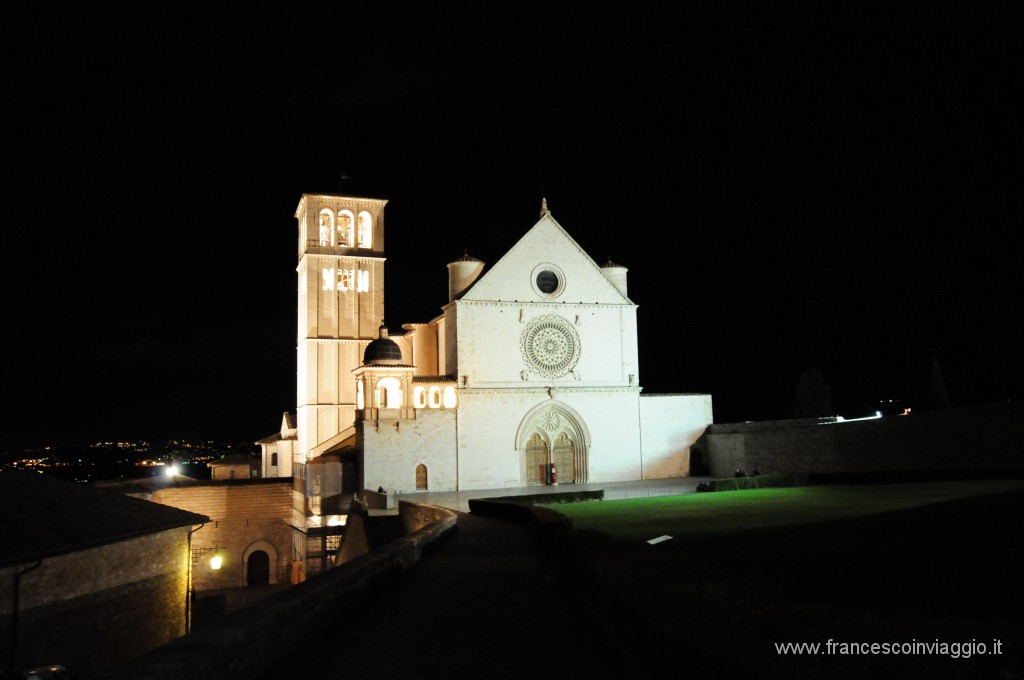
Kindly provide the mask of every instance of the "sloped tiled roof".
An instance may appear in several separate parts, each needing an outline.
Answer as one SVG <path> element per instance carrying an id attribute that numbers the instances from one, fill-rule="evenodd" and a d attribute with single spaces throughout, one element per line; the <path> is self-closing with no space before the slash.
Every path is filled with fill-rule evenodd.
<path id="1" fill-rule="evenodd" d="M 128 496 L 111 489 L 104 489 L 34 473 L 0 472 L 0 514 L 4 519 L 4 538 L 0 551 L 0 565 L 14 564 L 58 555 L 184 526 L 198 525 L 211 520 L 206 516 Z"/>
<path id="2" fill-rule="evenodd" d="M 260 461 L 260 457 L 242 453 L 229 454 L 220 459 L 209 462 L 208 467 L 230 466 L 247 465 L 257 465 Z"/>
<path id="3" fill-rule="evenodd" d="M 281 435 L 280 431 L 278 431 L 266 437 L 255 442 L 257 444 L 267 444 L 276 442 L 281 440 L 284 438 Z"/>
<path id="4" fill-rule="evenodd" d="M 92 484 L 93 488 L 99 488 L 113 490 L 123 494 L 132 494 L 149 493 L 168 488 L 179 488 L 199 485 L 207 481 L 178 474 L 169 475 L 165 474 L 156 474 L 151 476 L 134 479 L 108 480 L 98 480 Z"/>

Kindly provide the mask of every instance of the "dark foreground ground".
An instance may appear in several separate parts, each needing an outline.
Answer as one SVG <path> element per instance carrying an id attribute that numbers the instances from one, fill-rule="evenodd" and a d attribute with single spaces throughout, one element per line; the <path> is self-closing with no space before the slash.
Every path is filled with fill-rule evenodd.
<path id="1" fill-rule="evenodd" d="M 600 535 L 575 531 L 576 550 L 602 585 L 594 591 L 608 593 L 624 615 L 644 622 L 649 659 L 661 649 L 674 651 L 677 658 L 710 677 L 833 678 L 1022 678 L 1024 654 L 1024 556 L 1020 550 L 1024 491 L 1018 490 L 850 519 L 713 535 L 652 545 L 610 540 Z M 916 642 L 949 644 L 948 653 L 885 654 L 884 647 Z M 820 643 L 819 654 L 782 654 L 776 643 Z M 868 654 L 842 654 L 836 646 L 828 654 L 827 642 L 856 644 Z M 871 652 L 869 643 L 879 643 L 878 651 Z"/>
<path id="2" fill-rule="evenodd" d="M 506 678 L 649 678 L 643 662 L 625 642 L 617 629 L 626 622 L 608 622 L 546 556 L 530 531 L 521 525 L 459 512 L 457 529 L 397 584 L 384 592 L 372 593 L 362 610 L 351 613 L 338 628 L 326 629 L 303 650 L 298 650 L 288 662 L 269 669 L 263 678 L 303 678 L 444 679 L 500 680 Z"/>
<path id="3" fill-rule="evenodd" d="M 380 678 L 645 678 L 652 677 L 757 678 L 1021 678 L 1024 637 L 1021 614 L 1024 561 L 1019 553 L 1024 491 L 991 495 L 847 520 L 713 536 L 652 546 L 616 541 L 587 531 L 533 533 L 517 524 L 460 512 L 458 529 L 387 592 L 371 593 L 364 607 L 299 650 L 285 664 L 268 669 L 263 678 L 348 678 L 354 674 Z M 976 652 L 954 658 L 950 653 L 884 654 L 780 654 L 775 643 L 820 643 L 830 641 L 848 643 L 957 643 Z M 985 643 L 988 654 L 977 654 L 977 643 Z M 991 654 L 998 640 L 1002 654 Z"/>

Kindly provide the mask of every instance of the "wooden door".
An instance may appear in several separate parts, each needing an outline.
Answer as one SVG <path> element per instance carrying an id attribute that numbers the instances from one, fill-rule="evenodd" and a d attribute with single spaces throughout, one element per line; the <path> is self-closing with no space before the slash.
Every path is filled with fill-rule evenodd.
<path id="1" fill-rule="evenodd" d="M 526 453 L 526 483 L 530 485 L 545 484 L 545 479 L 544 469 L 548 459 L 548 452 L 546 444 L 539 435 L 535 433 L 528 442 Z"/>

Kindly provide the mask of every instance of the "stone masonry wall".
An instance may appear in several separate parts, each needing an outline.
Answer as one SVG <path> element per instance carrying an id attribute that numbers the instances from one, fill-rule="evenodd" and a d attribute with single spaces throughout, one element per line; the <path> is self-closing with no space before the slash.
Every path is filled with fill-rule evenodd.
<path id="1" fill-rule="evenodd" d="M 291 561 L 292 531 L 291 525 L 292 479 L 272 480 L 225 482 L 212 484 L 169 488 L 154 492 L 151 501 L 205 515 L 212 519 L 193 535 L 192 548 L 196 558 L 193 579 L 193 589 L 198 592 L 213 589 L 247 586 L 247 557 L 255 548 L 267 553 L 270 560 L 270 583 L 288 582 Z M 210 567 L 210 559 L 215 553 L 223 558 L 222 568 L 215 570 Z"/>
<path id="2" fill-rule="evenodd" d="M 707 452 L 710 476 L 731 477 L 738 467 L 749 472 L 755 468 L 764 473 L 824 473 L 896 471 L 1006 470 L 1024 468 L 1024 402 L 941 410 L 864 420 L 824 424 L 812 419 L 711 425 L 700 442 Z"/>
<path id="3" fill-rule="evenodd" d="M 110 672 L 97 675 L 93 680 L 181 680 L 187 678 L 258 678 L 265 668 L 306 643 L 310 636 L 330 627 L 343 628 L 371 593 L 377 592 L 420 561 L 424 551 L 434 542 L 443 538 L 456 527 L 457 517 L 455 512 L 441 508 L 411 513 L 421 517 L 432 514 L 436 520 L 414 532 L 365 555 L 325 572 L 232 614 L 209 626 L 172 641 Z"/>
<path id="4" fill-rule="evenodd" d="M 21 667 L 60 663 L 83 674 L 106 668 L 111 664 L 161 646 L 185 633 L 188 568 L 188 527 L 182 527 L 69 554 L 43 559 L 39 567 L 25 572 L 27 564 L 0 572 L 0 585 L 6 593 L 12 593 L 14 573 L 22 572 L 18 607 L 16 664 Z M 12 603 L 7 602 L 0 625 L 6 664 L 12 633 Z"/>

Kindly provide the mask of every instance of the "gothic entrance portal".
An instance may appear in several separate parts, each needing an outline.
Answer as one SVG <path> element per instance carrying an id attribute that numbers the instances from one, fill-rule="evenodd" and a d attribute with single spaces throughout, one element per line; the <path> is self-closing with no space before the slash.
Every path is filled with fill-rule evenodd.
<path id="1" fill-rule="evenodd" d="M 588 462 L 589 434 L 582 420 L 576 412 L 566 405 L 558 402 L 548 401 L 532 409 L 524 418 L 517 433 L 517 449 L 520 453 L 522 481 L 527 485 L 545 484 L 545 466 L 550 463 L 554 463 L 559 483 L 584 483 L 588 481 Z"/>

